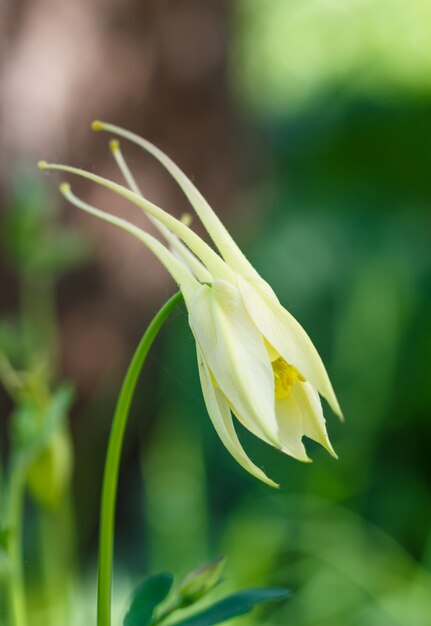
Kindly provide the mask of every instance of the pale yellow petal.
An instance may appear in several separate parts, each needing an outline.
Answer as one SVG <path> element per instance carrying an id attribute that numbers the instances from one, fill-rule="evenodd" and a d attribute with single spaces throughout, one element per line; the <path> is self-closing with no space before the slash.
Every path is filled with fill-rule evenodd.
<path id="1" fill-rule="evenodd" d="M 302 462 L 311 462 L 307 454 L 302 438 L 306 434 L 304 430 L 303 411 L 300 404 L 294 396 L 290 395 L 282 400 L 276 400 L 275 405 L 276 418 L 278 427 L 277 443 L 276 447 L 284 453 Z M 266 443 L 273 445 L 275 444 L 255 429 L 254 425 L 248 421 L 237 411 L 232 407 L 230 407 L 241 424 Z"/>
<path id="2" fill-rule="evenodd" d="M 262 279 L 256 280 L 252 277 L 237 277 L 239 289 L 248 312 L 253 321 L 267 341 L 288 363 L 295 366 L 298 370 L 319 392 L 328 402 L 335 413 L 342 418 L 342 413 L 327 373 L 322 361 L 310 338 L 302 327 L 297 321 L 279 302 L 273 291 Z"/>
<path id="3" fill-rule="evenodd" d="M 291 392 L 288 396 L 281 400 L 276 400 L 276 413 L 279 430 L 279 435 L 283 448 L 283 452 L 302 462 L 311 462 L 302 441 L 304 434 L 303 413 L 300 405 L 294 395 Z"/>
<path id="4" fill-rule="evenodd" d="M 303 420 L 303 431 L 306 436 L 323 446 L 334 458 L 338 458 L 329 439 L 326 427 L 326 422 L 324 417 L 320 398 L 318 393 L 310 383 L 306 382 L 297 382 L 293 388 L 292 393 L 301 408 Z"/>
<path id="5" fill-rule="evenodd" d="M 226 398 L 235 412 L 242 415 L 246 424 L 252 425 L 262 438 L 266 438 L 274 445 L 278 447 L 278 429 L 274 409 L 274 382 L 271 364 L 261 335 L 252 322 L 246 311 L 237 289 L 224 281 L 215 281 L 211 286 L 203 285 L 196 293 L 189 307 L 189 317 L 190 325 L 205 360 Z"/>
<path id="6" fill-rule="evenodd" d="M 278 487 L 277 483 L 273 481 L 258 467 L 253 463 L 244 450 L 239 440 L 233 424 L 230 409 L 220 389 L 215 388 L 211 380 L 210 372 L 198 347 L 197 348 L 198 362 L 200 379 L 204 398 L 208 413 L 216 431 L 225 447 L 237 462 L 248 472 L 260 480 L 273 487 Z"/>
<path id="7" fill-rule="evenodd" d="M 254 268 L 248 261 L 223 224 L 205 199 L 193 183 L 175 163 L 165 153 L 148 141 L 131 132 L 112 124 L 96 121 L 93 125 L 93 129 L 107 131 L 127 139 L 141 147 L 152 155 L 161 163 L 177 182 L 189 200 L 224 259 L 233 270 L 240 272 L 255 272 Z"/>

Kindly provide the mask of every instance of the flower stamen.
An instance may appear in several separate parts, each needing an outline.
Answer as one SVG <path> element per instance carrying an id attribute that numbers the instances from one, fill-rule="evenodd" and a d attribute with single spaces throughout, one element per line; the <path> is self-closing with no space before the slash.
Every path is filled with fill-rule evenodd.
<path id="1" fill-rule="evenodd" d="M 298 380 L 302 382 L 306 380 L 293 365 L 288 364 L 281 356 L 272 362 L 272 366 L 274 375 L 275 391 L 275 396 L 276 400 L 281 400 L 287 397 Z"/>

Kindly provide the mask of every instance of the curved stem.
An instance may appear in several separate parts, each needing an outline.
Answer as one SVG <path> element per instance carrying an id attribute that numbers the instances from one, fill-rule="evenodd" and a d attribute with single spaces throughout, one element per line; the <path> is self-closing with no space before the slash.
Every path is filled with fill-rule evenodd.
<path id="1" fill-rule="evenodd" d="M 182 299 L 182 292 L 178 292 L 168 300 L 155 316 L 144 334 L 137 348 L 127 371 L 117 403 L 110 435 L 105 465 L 102 492 L 99 542 L 98 596 L 97 615 L 97 626 L 111 626 L 111 598 L 115 516 L 115 510 L 119 469 L 123 440 L 130 407 L 137 381 L 149 350 L 162 325 Z"/>

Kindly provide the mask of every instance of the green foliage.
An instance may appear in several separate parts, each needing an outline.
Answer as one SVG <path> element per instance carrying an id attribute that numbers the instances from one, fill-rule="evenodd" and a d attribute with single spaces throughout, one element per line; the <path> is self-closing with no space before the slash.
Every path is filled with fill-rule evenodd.
<path id="1" fill-rule="evenodd" d="M 287 577 L 296 590 L 290 602 L 281 606 L 275 623 L 328 626 L 342 626 L 346 624 L 386 624 L 427 626 L 431 612 L 431 598 L 428 590 L 431 580 L 429 569 L 419 564 L 398 544 L 384 532 L 344 506 L 300 492 L 286 494 L 282 501 L 270 496 L 257 502 L 248 502 L 238 509 L 227 530 L 226 548 L 230 553 L 236 579 L 248 580 L 259 576 L 264 581 L 276 571 L 280 577 Z M 274 556 L 265 572 L 261 558 L 252 573 L 247 570 L 249 563 L 245 547 L 250 544 L 264 548 Z M 273 529 L 272 535 L 262 538 L 262 530 Z"/>
<path id="2" fill-rule="evenodd" d="M 251 589 L 232 594 L 202 609 L 196 610 L 195 605 L 205 596 L 215 588 L 219 581 L 225 563 L 225 559 L 220 559 L 189 573 L 178 587 L 172 592 L 167 604 L 164 602 L 171 590 L 173 582 L 173 575 L 164 573 L 147 578 L 134 592 L 130 607 L 124 619 L 124 626 L 151 626 L 163 623 L 169 618 L 169 622 L 179 626 L 211 626 L 225 622 L 238 616 L 247 614 L 260 603 L 286 599 L 290 594 L 288 590 L 275 588 Z M 189 608 L 186 617 L 182 617 L 182 611 L 185 607 Z M 158 612 L 157 607 L 162 604 Z"/>
<path id="3" fill-rule="evenodd" d="M 149 626 L 152 622 L 153 615 L 156 608 L 166 597 L 170 591 L 173 583 L 173 576 L 168 573 L 162 573 L 148 578 L 134 591 L 130 607 L 124 619 L 124 626 Z"/>
<path id="4" fill-rule="evenodd" d="M 20 274 L 28 276 L 36 276 L 40 279 L 57 279 L 87 259 L 89 252 L 89 247 L 83 238 L 82 234 L 68 229 L 59 228 L 56 222 L 58 207 L 53 201 L 40 179 L 17 172 L 12 188 L 11 207 L 6 216 L 4 227 L 4 243 L 10 259 Z"/>
<path id="5" fill-rule="evenodd" d="M 58 208 L 39 180 L 25 172 L 19 172 L 11 184 L 11 206 L 2 221 L 2 240 L 8 261 L 18 279 L 19 295 L 19 309 L 14 319 L 0 319 L 0 382 L 12 400 L 13 406 L 7 423 L 9 438 L 6 460 L 2 465 L 1 520 L 5 535 L 0 555 L 0 583 L 5 585 L 9 623 L 15 626 L 24 626 L 33 612 L 44 611 L 43 623 L 49 623 L 49 614 L 60 605 L 63 613 L 57 613 L 57 620 L 63 623 L 69 584 L 73 571 L 73 526 L 69 509 L 70 482 L 73 462 L 72 444 L 68 426 L 68 415 L 73 396 L 70 384 L 58 382 L 56 310 L 55 294 L 56 282 L 64 273 L 82 262 L 88 255 L 88 247 L 80 235 L 58 226 Z M 36 507 L 31 507 L 37 519 L 39 555 L 35 545 L 26 545 L 26 536 L 34 537 L 34 530 L 24 522 L 26 494 L 31 495 Z M 39 574 L 28 590 L 24 572 L 28 550 Z"/>
<path id="6" fill-rule="evenodd" d="M 429 42 L 431 31 L 431 7 L 428 0 L 381 0 L 377 2 L 362 0 L 346 2 L 328 2 L 324 0 L 281 0 L 270 2 L 255 0 L 243 0 L 238 3 L 237 20 L 237 36 L 235 44 L 234 86 L 242 99 L 252 108 L 271 116 L 302 115 L 304 111 L 331 96 L 339 102 L 365 97 L 375 98 L 385 101 L 395 98 L 418 98 L 431 93 L 431 49 Z"/>
<path id="7" fill-rule="evenodd" d="M 247 614 L 255 608 L 255 606 L 263 602 L 267 602 L 284 600 L 290 595 L 287 590 L 279 589 L 252 589 L 231 595 L 201 611 L 191 616 L 176 622 L 174 626 L 212 626 L 216 624 L 223 623 L 236 617 Z"/>

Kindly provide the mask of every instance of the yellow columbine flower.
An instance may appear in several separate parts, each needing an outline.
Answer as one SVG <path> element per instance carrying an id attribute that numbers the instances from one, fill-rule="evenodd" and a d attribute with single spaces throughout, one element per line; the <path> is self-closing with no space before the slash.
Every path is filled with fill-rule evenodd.
<path id="1" fill-rule="evenodd" d="M 263 280 L 243 254 L 217 216 L 197 189 L 173 161 L 155 146 L 134 134 L 110 124 L 95 122 L 92 129 L 107 131 L 136 143 L 159 160 L 182 188 L 217 248 L 219 255 L 187 225 L 147 200 L 141 193 L 122 155 L 118 141 L 111 141 L 111 150 L 130 189 L 89 172 L 68 166 L 40 163 L 41 169 L 55 169 L 77 174 L 110 189 L 144 210 L 168 242 L 169 248 L 152 236 L 125 220 L 94 208 L 75 196 L 66 182 L 61 187 L 61 191 L 69 201 L 81 209 L 117 226 L 137 237 L 158 257 L 180 287 L 188 310 L 190 326 L 196 341 L 200 380 L 207 409 L 216 430 L 229 452 L 250 473 L 272 486 L 277 485 L 249 459 L 237 436 L 232 419 L 232 412 L 242 424 L 259 438 L 301 461 L 309 461 L 302 439 L 306 436 L 318 442 L 336 457 L 328 437 L 319 394 L 326 399 L 335 413 L 342 417 L 341 411 L 325 368 L 317 351 L 304 329 L 280 303 L 270 286 Z"/>

